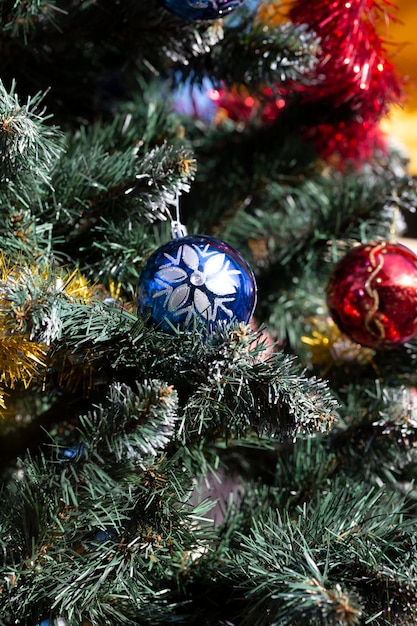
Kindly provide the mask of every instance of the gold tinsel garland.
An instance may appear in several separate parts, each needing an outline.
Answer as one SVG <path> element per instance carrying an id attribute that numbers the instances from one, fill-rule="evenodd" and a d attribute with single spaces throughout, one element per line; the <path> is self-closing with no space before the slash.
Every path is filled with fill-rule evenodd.
<path id="1" fill-rule="evenodd" d="M 321 375 L 325 376 L 333 366 L 340 366 L 354 362 L 362 366 L 373 363 L 374 350 L 363 346 L 350 340 L 347 336 L 342 333 L 334 322 L 330 317 L 317 317 L 310 320 L 311 331 L 309 335 L 305 335 L 300 338 L 303 344 L 308 347 L 308 358 L 312 365 L 319 367 L 321 371 Z"/>
<path id="2" fill-rule="evenodd" d="M 103 286 L 92 286 L 78 270 L 69 271 L 64 268 L 58 268 L 44 261 L 35 264 L 13 263 L 4 255 L 0 256 L 0 409 L 6 410 L 5 396 L 12 390 L 20 387 L 27 390 L 33 383 L 44 386 L 49 365 L 48 358 L 50 347 L 47 342 L 36 341 L 36 335 L 33 331 L 33 316 L 55 298 L 64 298 L 68 301 L 87 304 L 95 300 L 100 300 L 109 295 Z M 3 410 L 0 415 L 4 415 Z"/>

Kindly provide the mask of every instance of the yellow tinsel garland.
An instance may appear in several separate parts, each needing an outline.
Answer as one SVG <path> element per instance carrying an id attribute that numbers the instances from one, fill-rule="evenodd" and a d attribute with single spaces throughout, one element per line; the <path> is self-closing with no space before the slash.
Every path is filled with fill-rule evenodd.
<path id="1" fill-rule="evenodd" d="M 26 390 L 34 383 L 43 384 L 47 371 L 49 346 L 45 343 L 36 342 L 31 332 L 31 319 L 35 309 L 55 297 L 63 297 L 72 302 L 81 302 L 87 304 L 94 299 L 103 299 L 107 293 L 102 286 L 91 285 L 78 269 L 70 271 L 64 268 L 58 268 L 45 262 L 37 264 L 12 263 L 5 255 L 0 255 L 0 409 L 6 410 L 5 397 L 8 391 L 20 386 Z"/>

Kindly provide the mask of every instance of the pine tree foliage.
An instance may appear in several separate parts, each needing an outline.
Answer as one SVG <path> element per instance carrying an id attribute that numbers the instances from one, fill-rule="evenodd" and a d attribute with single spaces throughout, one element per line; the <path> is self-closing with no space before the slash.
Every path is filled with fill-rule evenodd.
<path id="1" fill-rule="evenodd" d="M 9 93 L 1 82 L 0 84 L 0 99 L 2 112 L 0 141 L 1 159 L 1 181 L 2 191 L 11 202 L 27 207 L 32 193 L 36 193 L 43 184 L 50 184 L 50 178 L 48 174 L 54 161 L 60 153 L 59 136 L 57 131 L 44 123 L 49 117 L 40 107 L 42 97 L 39 93 L 32 98 L 28 97 L 26 104 L 21 105 L 13 85 Z"/>
<path id="2" fill-rule="evenodd" d="M 389 351 L 376 351 L 350 343 L 336 332 L 327 315 L 325 286 L 333 266 L 354 243 L 388 238 L 416 203 L 416 187 L 403 154 L 391 145 L 360 166 L 323 160 L 304 132 L 325 122 L 330 112 L 300 96 L 317 87 L 315 73 L 321 54 L 321 37 L 305 24 L 290 22 L 283 3 L 248 1 L 224 19 L 206 22 L 181 19 L 157 0 L 0 1 L 0 438 L 2 443 L 0 517 L 0 626 L 74 626 L 195 624 L 199 626 L 353 626 L 366 624 L 404 626 L 416 622 L 416 340 Z M 252 266 L 258 285 L 258 304 L 251 324 L 231 322 L 210 332 L 197 326 L 167 334 L 151 324 L 136 305 L 137 278 L 151 253 L 168 240 L 178 201 L 187 230 L 221 238 L 239 250 Z M 205 118 L 192 98 L 205 83 L 254 104 L 247 117 Z M 193 104 L 193 114 L 181 112 L 178 103 L 182 86 Z M 273 96 L 282 114 L 266 121 L 263 112 Z"/>
<path id="3" fill-rule="evenodd" d="M 283 624 L 324 623 L 358 624 L 367 619 L 369 624 L 382 617 L 375 609 L 375 596 L 382 592 L 395 597 L 399 589 L 407 587 L 415 538 L 412 522 L 404 520 L 404 500 L 375 489 L 364 493 L 354 483 L 342 485 L 334 484 L 336 493 L 330 492 L 318 502 L 307 503 L 299 512 L 295 525 L 292 519 L 282 519 L 280 514 L 269 512 L 266 519 L 259 517 L 252 527 L 250 536 L 244 536 L 235 557 L 237 568 L 242 567 L 244 579 L 243 586 L 248 588 L 247 594 L 254 600 L 247 622 Z M 412 609 L 406 618 L 412 622 L 416 615 Z M 391 611 L 393 615 L 399 610 L 394 601 Z M 366 589 L 375 579 L 379 581 L 370 589 Z M 264 620 L 253 615 L 264 614 Z M 403 605 L 399 611 L 405 612 Z"/>
<path id="4" fill-rule="evenodd" d="M 303 25 L 295 26 L 287 22 L 273 29 L 260 24 L 253 24 L 253 16 L 249 15 L 246 21 L 241 21 L 238 25 L 236 36 L 222 40 L 220 45 L 210 47 L 205 55 L 199 55 L 197 62 L 193 64 L 192 70 L 185 66 L 182 72 L 183 76 L 190 75 L 193 80 L 201 81 L 202 77 L 207 76 L 217 84 L 225 83 L 231 85 L 237 82 L 244 84 L 246 90 L 250 92 L 252 87 L 258 92 L 259 84 L 272 84 L 276 81 L 285 82 L 299 79 L 307 83 L 309 72 L 315 67 L 316 61 L 314 50 L 320 46 L 316 36 Z M 228 64 L 223 60 L 232 58 L 236 59 L 236 63 Z"/>

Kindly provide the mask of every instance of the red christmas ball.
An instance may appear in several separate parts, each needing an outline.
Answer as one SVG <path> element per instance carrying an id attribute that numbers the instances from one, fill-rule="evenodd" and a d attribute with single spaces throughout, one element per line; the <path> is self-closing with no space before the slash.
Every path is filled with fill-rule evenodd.
<path id="1" fill-rule="evenodd" d="M 417 256 L 408 248 L 399 244 L 379 242 L 355 247 L 337 263 L 331 275 L 327 288 L 327 301 L 331 316 L 342 332 L 355 342 L 376 349 L 396 347 L 414 338 L 417 334 Z"/>

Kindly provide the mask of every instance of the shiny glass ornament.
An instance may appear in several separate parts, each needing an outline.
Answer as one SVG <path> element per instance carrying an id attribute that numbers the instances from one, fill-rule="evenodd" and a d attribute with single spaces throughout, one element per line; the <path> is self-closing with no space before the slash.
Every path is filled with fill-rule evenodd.
<path id="1" fill-rule="evenodd" d="M 399 244 L 379 242 L 355 247 L 334 267 L 327 288 L 327 300 L 331 316 L 342 332 L 355 342 L 376 349 L 396 347 L 414 338 L 417 334 L 417 256 L 408 248 Z"/>
<path id="2" fill-rule="evenodd" d="M 164 6 L 181 17 L 193 20 L 213 20 L 223 17 L 234 10 L 238 7 L 243 4 L 244 0 L 163 0 Z"/>
<path id="3" fill-rule="evenodd" d="M 247 323 L 253 312 L 256 301 L 256 283 L 252 270 L 239 252 L 221 240 L 204 235 L 194 235 L 174 239 L 157 249 L 149 258 L 142 271 L 138 285 L 138 306 L 140 311 L 162 330 L 173 332 L 175 328 L 183 330 L 196 325 L 204 329 L 212 330 L 219 324 L 234 321 Z"/>

